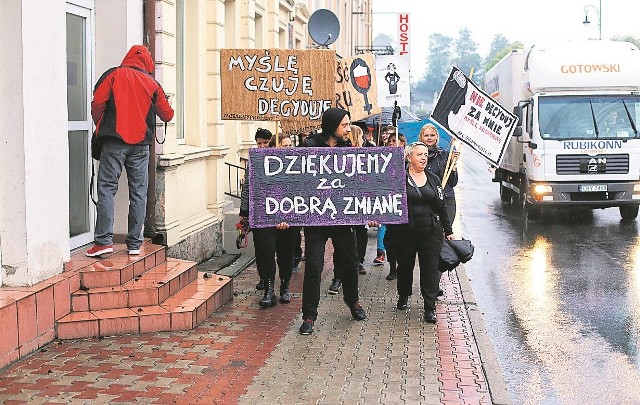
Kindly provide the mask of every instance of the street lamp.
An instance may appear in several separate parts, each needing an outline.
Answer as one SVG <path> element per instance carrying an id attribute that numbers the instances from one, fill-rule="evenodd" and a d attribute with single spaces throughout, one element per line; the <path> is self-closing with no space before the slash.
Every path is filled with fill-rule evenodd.
<path id="1" fill-rule="evenodd" d="M 588 18 L 588 9 L 589 7 L 593 8 L 596 12 L 598 17 L 598 22 L 599 40 L 602 40 L 602 31 L 601 27 L 602 23 L 601 8 L 602 0 L 600 0 L 599 3 L 599 7 L 590 4 L 585 6 L 584 9 L 585 15 L 585 19 L 583 22 L 584 25 L 587 26 L 591 23 L 590 22 Z"/>

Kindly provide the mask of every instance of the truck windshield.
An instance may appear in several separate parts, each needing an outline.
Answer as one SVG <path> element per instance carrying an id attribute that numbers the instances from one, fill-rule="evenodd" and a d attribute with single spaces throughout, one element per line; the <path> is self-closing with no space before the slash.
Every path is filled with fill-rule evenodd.
<path id="1" fill-rule="evenodd" d="M 542 138 L 559 140 L 572 139 L 625 139 L 638 138 L 638 125 L 640 121 L 640 96 L 630 95 L 621 97 L 622 96 L 600 96 L 596 97 L 582 96 L 540 96 L 539 101 L 539 108 L 538 112 L 540 133 Z"/>

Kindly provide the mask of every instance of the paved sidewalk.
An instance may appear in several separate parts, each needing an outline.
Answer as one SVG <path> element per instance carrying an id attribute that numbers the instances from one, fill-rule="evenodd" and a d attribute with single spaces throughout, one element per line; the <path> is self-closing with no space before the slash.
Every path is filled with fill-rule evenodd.
<path id="1" fill-rule="evenodd" d="M 257 305 L 262 293 L 254 290 L 257 275 L 254 263 L 234 279 L 234 299 L 193 331 L 159 333 L 108 338 L 54 342 L 33 355 L 0 372 L 0 404 L 123 404 L 127 403 L 230 404 L 373 404 L 509 404 L 510 400 L 475 304 L 464 269 L 445 274 L 442 282 L 445 292 L 437 307 L 438 323 L 434 325 L 422 322 L 422 304 L 416 280 L 409 311 L 396 311 L 395 282 L 384 280 L 389 267 L 368 265 L 368 274 L 359 276 L 361 301 L 369 316 L 364 322 L 353 321 L 340 293 L 334 296 L 326 294 L 332 275 L 328 269 L 324 271 L 319 316 L 312 336 L 299 336 L 303 271 L 294 273 L 292 281 L 293 302 L 264 310 Z M 371 263 L 375 253 L 375 239 L 370 237 L 367 263 Z M 331 260 L 329 247 L 326 260 Z"/>

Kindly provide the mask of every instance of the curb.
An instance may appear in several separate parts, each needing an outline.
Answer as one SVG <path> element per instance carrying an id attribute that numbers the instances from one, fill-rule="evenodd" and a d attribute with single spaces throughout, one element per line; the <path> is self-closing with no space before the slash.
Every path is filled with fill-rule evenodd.
<path id="1" fill-rule="evenodd" d="M 456 269 L 456 275 L 459 282 L 463 299 L 467 312 L 480 357 L 482 367 L 486 378 L 489 391 L 493 404 L 498 405 L 513 405 L 504 378 L 501 368 L 497 360 L 490 337 L 485 327 L 484 320 L 480 311 L 477 306 L 470 282 L 463 264 Z"/>
<path id="2" fill-rule="evenodd" d="M 242 255 L 230 264 L 218 270 L 214 271 L 217 274 L 224 275 L 229 277 L 234 278 L 255 262 L 255 255 Z"/>

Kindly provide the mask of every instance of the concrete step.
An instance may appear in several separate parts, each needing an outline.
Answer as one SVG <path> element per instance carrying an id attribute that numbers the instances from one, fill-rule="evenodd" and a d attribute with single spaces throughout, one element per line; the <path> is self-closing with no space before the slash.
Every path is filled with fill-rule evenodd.
<path id="1" fill-rule="evenodd" d="M 129 256 L 125 244 L 114 244 L 114 253 L 93 259 L 99 259 L 79 269 L 80 277 L 80 288 L 86 290 L 91 288 L 104 287 L 109 287 L 121 285 L 139 276 L 146 271 L 151 269 L 157 265 L 163 263 L 166 259 L 164 247 L 145 242 L 141 248 L 141 255 Z"/>
<path id="2" fill-rule="evenodd" d="M 195 263 L 178 259 L 168 258 L 166 261 L 125 283 L 117 286 L 99 287 L 76 291 L 71 296 L 71 311 L 90 311 L 121 308 L 150 306 L 159 304 L 197 278 L 197 267 Z"/>
<path id="3" fill-rule="evenodd" d="M 59 339 L 71 339 L 166 331 L 175 331 L 193 329 L 233 297 L 233 280 L 228 276 L 216 275 L 206 278 L 203 276 L 192 281 L 172 296 L 168 298 L 158 305 L 112 309 L 92 310 L 73 312 L 60 319 L 56 325 L 56 334 Z"/>

